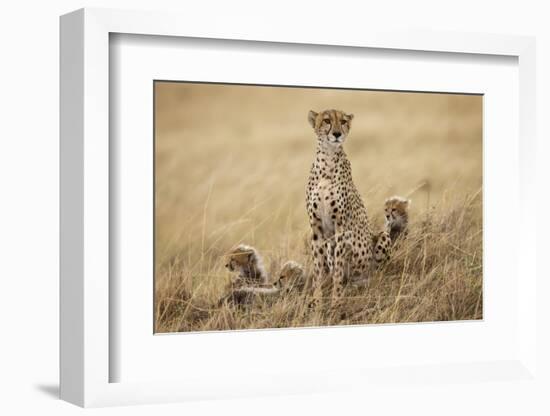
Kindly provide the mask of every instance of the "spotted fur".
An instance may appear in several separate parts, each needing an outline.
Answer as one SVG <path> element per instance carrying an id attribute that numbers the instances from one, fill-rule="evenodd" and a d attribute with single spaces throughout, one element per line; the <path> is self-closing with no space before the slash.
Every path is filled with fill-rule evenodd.
<path id="1" fill-rule="evenodd" d="M 392 241 L 389 232 L 383 230 L 374 235 L 373 242 L 374 258 L 376 265 L 380 265 L 388 261 L 391 255 L 392 245 Z"/>

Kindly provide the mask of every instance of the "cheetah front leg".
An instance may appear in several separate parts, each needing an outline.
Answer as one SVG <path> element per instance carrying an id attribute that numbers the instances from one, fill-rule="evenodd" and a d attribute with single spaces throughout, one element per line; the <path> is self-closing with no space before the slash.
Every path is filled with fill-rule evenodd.
<path id="1" fill-rule="evenodd" d="M 343 284 L 345 277 L 351 275 L 351 263 L 353 250 L 349 241 L 344 235 L 337 238 L 337 242 L 334 251 L 334 266 L 332 272 L 332 281 L 333 285 L 332 292 L 332 302 L 333 306 L 336 306 L 340 300 L 343 290 Z"/>
<path id="2" fill-rule="evenodd" d="M 380 265 L 386 262 L 390 259 L 392 242 L 388 231 L 382 231 L 374 236 L 373 241 L 374 259 L 376 265 Z"/>
<path id="3" fill-rule="evenodd" d="M 314 270 L 313 281 L 313 296 L 309 304 L 309 308 L 317 308 L 322 297 L 322 284 L 329 271 L 329 267 L 327 259 L 327 244 L 323 241 L 322 236 L 317 230 L 317 228 L 313 228 L 314 230 L 311 242 L 311 251 L 313 259 Z"/>

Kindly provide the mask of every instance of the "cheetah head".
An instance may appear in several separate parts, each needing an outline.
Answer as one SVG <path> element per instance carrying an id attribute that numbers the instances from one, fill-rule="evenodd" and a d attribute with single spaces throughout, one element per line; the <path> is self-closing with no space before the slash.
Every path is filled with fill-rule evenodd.
<path id="1" fill-rule="evenodd" d="M 291 288 L 297 286 L 304 277 L 304 271 L 301 265 L 293 261 L 288 261 L 283 265 L 279 274 L 279 279 L 275 282 L 274 286 L 280 288 Z"/>
<path id="2" fill-rule="evenodd" d="M 347 114 L 341 111 L 335 110 L 326 110 L 319 113 L 312 111 L 309 112 L 308 117 L 309 124 L 312 126 L 319 140 L 332 146 L 336 147 L 340 147 L 347 137 L 351 127 L 351 122 L 353 118 L 353 114 Z"/>
<path id="3" fill-rule="evenodd" d="M 253 247 L 242 244 L 240 244 L 225 255 L 227 261 L 225 266 L 230 272 L 237 273 L 240 278 L 256 283 L 258 282 L 263 283 L 267 281 L 267 276 L 260 253 Z"/>
<path id="4" fill-rule="evenodd" d="M 254 263 L 256 255 L 255 250 L 251 247 L 241 244 L 234 248 L 228 253 L 226 254 L 227 260 L 225 266 L 229 271 L 234 272 L 241 272 L 244 270 L 248 270 Z"/>
<path id="5" fill-rule="evenodd" d="M 395 196 L 390 198 L 386 199 L 384 206 L 385 212 L 386 226 L 391 229 L 397 229 L 401 228 L 405 226 L 408 220 L 408 211 L 412 200 L 397 196 Z"/>

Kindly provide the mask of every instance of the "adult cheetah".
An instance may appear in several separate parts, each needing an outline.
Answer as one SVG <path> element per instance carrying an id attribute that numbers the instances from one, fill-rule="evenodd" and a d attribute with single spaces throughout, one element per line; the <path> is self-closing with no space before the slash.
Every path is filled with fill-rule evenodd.
<path id="1" fill-rule="evenodd" d="M 344 279 L 367 278 L 371 269 L 376 263 L 374 248 L 374 243 L 381 246 L 380 250 L 389 250 L 391 243 L 388 238 L 380 239 L 373 234 L 365 206 L 352 180 L 351 165 L 342 146 L 350 131 L 353 115 L 336 110 L 326 110 L 319 113 L 313 111 L 309 111 L 308 120 L 317 137 L 317 146 L 315 159 L 312 165 L 306 191 L 306 206 L 312 231 L 311 250 L 313 256 L 314 270 L 313 282 L 314 292 L 312 306 L 318 304 L 321 294 L 322 281 L 327 277 L 332 278 L 332 299 L 335 303 L 341 296 Z"/>

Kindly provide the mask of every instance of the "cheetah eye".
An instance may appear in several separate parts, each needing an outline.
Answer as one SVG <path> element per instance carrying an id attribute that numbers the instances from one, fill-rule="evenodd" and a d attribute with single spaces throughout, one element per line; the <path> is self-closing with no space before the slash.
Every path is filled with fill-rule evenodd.
<path id="1" fill-rule="evenodd" d="M 347 123 L 347 119 L 346 121 L 345 119 L 341 121 L 341 124 L 344 125 Z"/>
<path id="2" fill-rule="evenodd" d="M 331 122 L 330 119 L 324 119 L 323 121 L 328 124 L 332 123 Z"/>

